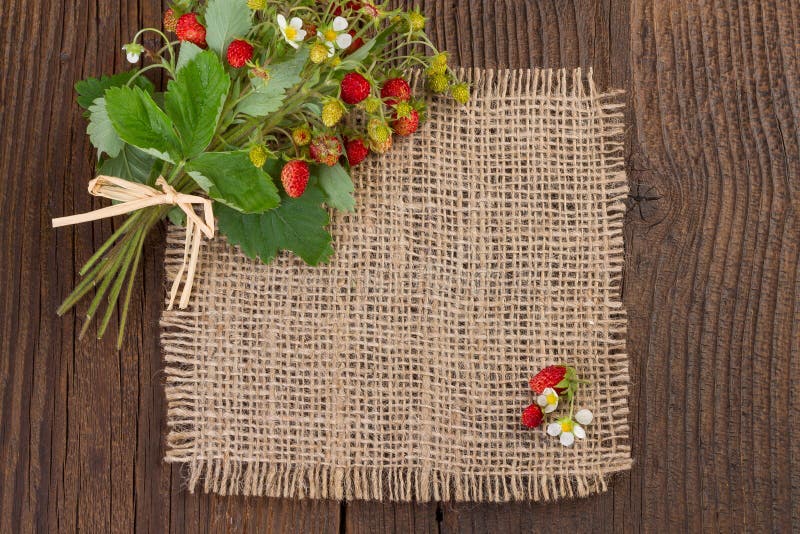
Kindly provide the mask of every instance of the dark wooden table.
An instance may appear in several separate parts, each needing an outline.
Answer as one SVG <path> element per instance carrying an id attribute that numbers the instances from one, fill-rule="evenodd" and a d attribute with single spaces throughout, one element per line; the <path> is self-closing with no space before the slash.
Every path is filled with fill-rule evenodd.
<path id="1" fill-rule="evenodd" d="M 628 167 L 631 190 L 626 228 L 625 300 L 629 315 L 633 471 L 615 479 L 608 494 L 552 504 L 378 504 L 227 498 L 182 492 L 181 469 L 163 464 L 165 419 L 157 320 L 163 305 L 162 233 L 149 242 L 123 350 L 115 351 L 113 330 L 104 341 L 75 339 L 81 322 L 75 314 L 58 319 L 53 311 L 78 278 L 76 270 L 112 230 L 110 221 L 71 230 L 51 231 L 50 218 L 97 207 L 84 190 L 93 169 L 92 155 L 71 87 L 77 79 L 124 68 L 120 47 L 140 26 L 161 24 L 161 0 L 92 1 L 3 0 L 0 4 L 1 213 L 0 310 L 0 532 L 219 531 L 375 532 L 658 531 L 789 531 L 800 527 L 800 428 L 794 377 L 800 377 L 800 276 L 800 1 L 565 0 L 483 2 L 460 0 L 422 1 L 437 40 L 464 67 L 593 67 L 599 88 L 627 88 Z"/>

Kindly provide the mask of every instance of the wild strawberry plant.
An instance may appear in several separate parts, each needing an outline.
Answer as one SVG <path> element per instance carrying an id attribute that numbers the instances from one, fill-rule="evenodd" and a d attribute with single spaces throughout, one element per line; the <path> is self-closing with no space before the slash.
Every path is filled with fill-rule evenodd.
<path id="1" fill-rule="evenodd" d="M 121 74 L 88 79 L 77 84 L 78 100 L 89 120 L 87 132 L 98 153 L 98 174 L 152 186 L 160 176 L 179 193 L 202 192 L 212 200 L 219 231 L 249 256 L 270 263 L 280 250 L 290 250 L 312 266 L 328 260 L 333 253 L 327 207 L 347 211 L 354 210 L 353 185 L 348 171 L 372 153 L 382 154 L 391 148 L 394 137 L 413 134 L 425 118 L 423 102 L 413 95 L 404 74 L 413 68 L 424 69 L 428 89 L 437 93 L 449 92 L 457 102 L 467 103 L 470 87 L 456 79 L 448 66 L 447 54 L 436 49 L 425 34 L 425 17 L 417 10 L 407 11 L 361 1 L 179 0 L 164 15 L 164 29 L 143 28 L 124 49 L 127 59 L 139 67 Z M 84 332 L 105 298 L 109 304 L 97 334 L 103 336 L 118 301 L 122 297 L 120 337 L 124 329 L 133 283 L 146 234 L 165 217 L 183 225 L 185 213 L 172 205 L 150 207 L 133 212 L 80 271 L 84 278 L 58 310 L 62 315 L 96 287 L 95 295 L 88 308 Z M 158 91 L 144 74 L 157 70 L 167 73 L 166 91 Z M 148 49 L 141 40 L 149 32 L 164 40 L 160 49 Z"/>

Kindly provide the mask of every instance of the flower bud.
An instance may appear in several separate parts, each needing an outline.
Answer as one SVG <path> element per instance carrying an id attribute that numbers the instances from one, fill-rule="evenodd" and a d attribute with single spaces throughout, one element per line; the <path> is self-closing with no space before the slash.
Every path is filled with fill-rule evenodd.
<path id="1" fill-rule="evenodd" d="M 139 62 L 141 55 L 145 50 L 143 46 L 137 43 L 128 43 L 121 48 L 125 51 L 128 62 L 134 64 Z"/>

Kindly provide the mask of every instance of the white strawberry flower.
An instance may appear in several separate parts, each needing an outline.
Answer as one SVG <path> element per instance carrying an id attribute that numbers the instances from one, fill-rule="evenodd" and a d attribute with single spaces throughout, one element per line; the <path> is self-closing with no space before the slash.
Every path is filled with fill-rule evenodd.
<path id="1" fill-rule="evenodd" d="M 586 409 L 581 409 L 576 413 L 574 419 L 579 423 L 584 426 L 588 425 L 592 422 L 593 418 L 593 414 L 590 410 Z"/>
<path id="2" fill-rule="evenodd" d="M 348 48 L 352 43 L 352 36 L 346 32 L 349 25 L 346 19 L 338 15 L 333 21 L 332 25 L 318 34 L 321 40 L 328 49 L 328 57 L 332 57 L 335 53 L 336 47 L 343 50 Z"/>
<path id="3" fill-rule="evenodd" d="M 277 18 L 277 23 L 284 39 L 289 45 L 296 49 L 299 48 L 299 43 L 305 39 L 307 33 L 306 30 L 302 29 L 303 23 L 299 17 L 293 17 L 288 23 L 284 15 L 278 13 Z"/>
<path id="4" fill-rule="evenodd" d="M 546 388 L 537 398 L 537 403 L 542 409 L 543 413 L 551 413 L 557 408 L 559 400 L 559 396 L 557 392 L 552 388 Z"/>
<path id="5" fill-rule="evenodd" d="M 141 55 L 146 49 L 140 44 L 136 43 L 130 43 L 123 46 L 122 50 L 126 52 L 126 57 L 128 62 L 134 64 L 139 62 Z"/>
<path id="6" fill-rule="evenodd" d="M 582 409 L 576 413 L 574 419 L 568 416 L 548 425 L 546 431 L 550 436 L 559 437 L 560 443 L 564 446 L 569 447 L 573 445 L 576 438 L 583 439 L 587 436 L 582 425 L 589 425 L 593 419 L 592 412 L 586 409 Z"/>

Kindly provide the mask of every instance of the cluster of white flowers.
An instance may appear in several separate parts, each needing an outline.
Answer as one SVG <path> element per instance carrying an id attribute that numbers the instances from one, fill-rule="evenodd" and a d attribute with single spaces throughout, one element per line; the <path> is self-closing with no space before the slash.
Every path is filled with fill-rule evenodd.
<path id="1" fill-rule="evenodd" d="M 560 443 L 564 446 L 571 447 L 577 439 L 586 439 L 586 432 L 584 428 L 593 421 L 593 413 L 587 409 L 580 409 L 575 412 L 575 402 L 580 385 L 588 382 L 579 378 L 574 367 L 561 364 L 545 366 L 534 376 L 529 380 L 529 387 L 536 395 L 533 403 L 523 410 L 521 423 L 529 429 L 540 427 L 548 414 L 553 414 L 565 400 L 568 407 L 568 415 L 561 417 L 546 425 L 545 430 L 548 435 L 559 438 Z"/>
<path id="2" fill-rule="evenodd" d="M 351 46 L 353 39 L 351 35 L 346 31 L 349 26 L 348 22 L 344 17 L 336 16 L 329 27 L 320 29 L 317 33 L 318 39 L 328 48 L 328 57 L 333 57 L 337 48 L 344 50 Z M 288 23 L 284 15 L 280 14 L 277 17 L 277 23 L 284 40 L 292 47 L 298 48 L 300 43 L 307 37 L 307 31 L 303 29 L 303 21 L 298 17 L 293 17 Z"/>

